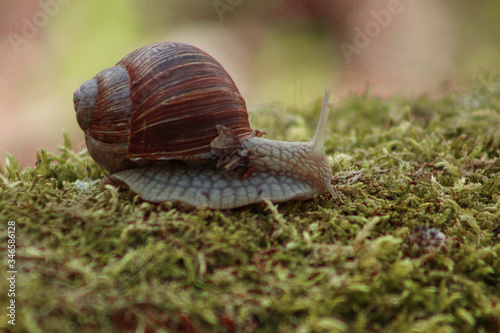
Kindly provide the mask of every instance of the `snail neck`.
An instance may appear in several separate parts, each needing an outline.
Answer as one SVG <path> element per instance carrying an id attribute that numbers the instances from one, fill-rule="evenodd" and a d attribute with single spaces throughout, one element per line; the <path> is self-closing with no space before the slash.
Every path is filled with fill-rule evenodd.
<path id="1" fill-rule="evenodd" d="M 314 149 L 314 141 L 308 142 L 290 142 L 276 141 L 257 137 L 253 137 L 243 142 L 242 148 L 249 149 L 250 162 L 255 168 L 255 172 L 265 172 L 275 175 L 285 175 L 300 181 L 306 182 L 311 184 L 320 191 L 328 190 L 334 195 L 336 195 L 331 185 L 332 172 L 326 156 L 323 151 L 319 154 Z"/>
<path id="2" fill-rule="evenodd" d="M 311 142 L 290 142 L 276 141 L 255 137 L 249 139 L 243 142 L 242 147 L 245 151 L 248 151 L 249 160 L 257 171 L 274 175 L 286 176 L 311 185 L 319 192 L 327 190 L 331 193 L 333 197 L 338 197 L 331 184 L 332 172 L 323 148 L 326 134 L 328 116 L 330 104 L 329 103 L 330 90 L 326 90 L 320 116 L 314 137 Z"/>

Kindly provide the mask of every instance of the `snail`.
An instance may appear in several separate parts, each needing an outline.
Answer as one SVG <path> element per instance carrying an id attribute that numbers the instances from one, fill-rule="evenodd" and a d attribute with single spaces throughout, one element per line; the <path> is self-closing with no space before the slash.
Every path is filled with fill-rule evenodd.
<path id="1" fill-rule="evenodd" d="M 261 138 L 265 132 L 250 128 L 246 105 L 231 77 L 217 61 L 202 50 L 184 43 L 162 42 L 140 48 L 127 55 L 114 66 L 103 70 L 92 79 L 85 82 L 73 93 L 77 121 L 84 133 L 89 154 L 106 172 L 108 181 L 127 187 L 146 201 L 156 203 L 167 201 L 178 202 L 189 208 L 204 205 L 214 209 L 228 209 L 257 203 L 267 199 L 275 203 L 298 199 L 304 200 L 327 191 L 337 197 L 331 184 L 332 172 L 323 149 L 328 113 L 328 99 L 330 92 L 326 91 L 318 125 L 313 140 L 309 142 L 282 142 Z"/>

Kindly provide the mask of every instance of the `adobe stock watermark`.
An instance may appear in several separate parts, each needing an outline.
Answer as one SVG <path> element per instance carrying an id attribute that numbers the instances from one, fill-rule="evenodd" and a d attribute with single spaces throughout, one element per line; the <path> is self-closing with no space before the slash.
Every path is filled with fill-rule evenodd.
<path id="1" fill-rule="evenodd" d="M 379 35 L 391 22 L 394 15 L 400 14 L 403 10 L 403 6 L 400 0 L 388 0 L 387 9 L 382 9 L 379 11 L 371 10 L 370 15 L 374 18 L 364 25 L 363 29 L 356 27 L 353 29 L 355 33 L 353 40 L 354 45 L 344 42 L 340 43 L 340 48 L 348 64 L 352 61 L 351 57 L 355 54 L 359 54 L 362 50 L 369 46 L 373 39 Z"/>
<path id="2" fill-rule="evenodd" d="M 71 0 L 39 0 L 38 2 L 40 9 L 33 14 L 31 18 L 23 17 L 21 19 L 23 23 L 20 34 L 14 33 L 13 32 L 9 33 L 7 37 L 11 45 L 15 52 L 20 52 L 22 48 L 28 44 L 30 39 L 34 38 L 39 32 L 39 30 L 48 24 L 51 18 L 55 17 L 60 10 L 60 6 L 69 2 Z"/>
<path id="3" fill-rule="evenodd" d="M 221 22 L 222 21 L 224 20 L 224 15 L 227 11 L 231 12 L 244 1 L 242 0 L 214 0 L 213 5 L 216 12 Z"/>
<path id="4" fill-rule="evenodd" d="M 476 82 L 475 87 L 473 91 L 473 94 L 477 101 L 482 102 L 487 101 L 494 96 L 500 93 L 500 83 L 498 83 L 498 79 L 492 74 L 482 74 L 474 81 Z"/>
<path id="5" fill-rule="evenodd" d="M 9 319 L 7 320 L 10 325 L 15 326 L 16 316 L 16 278 L 17 274 L 16 265 L 16 225 L 15 221 L 8 221 L 7 254 L 7 277 L 9 289 L 8 288 L 7 295 L 9 300 L 6 314 Z"/>

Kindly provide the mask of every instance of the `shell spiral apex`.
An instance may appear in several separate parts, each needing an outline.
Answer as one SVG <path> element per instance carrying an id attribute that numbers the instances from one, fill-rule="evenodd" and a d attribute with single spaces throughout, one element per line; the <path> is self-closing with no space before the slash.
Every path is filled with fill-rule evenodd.
<path id="1" fill-rule="evenodd" d="M 101 71 L 92 79 L 85 82 L 74 92 L 74 103 L 78 123 L 84 133 L 89 153 L 96 162 L 108 172 L 111 180 L 124 185 L 147 201 L 156 202 L 169 201 L 180 202 L 187 206 L 206 205 L 211 208 L 220 209 L 232 208 L 260 202 L 264 199 L 279 202 L 295 199 L 307 199 L 324 191 L 336 195 L 331 185 L 332 173 L 323 150 L 323 146 L 328 110 L 328 96 L 327 92 L 316 134 L 311 143 L 278 142 L 261 138 L 263 132 L 250 128 L 245 102 L 230 76 L 214 58 L 196 47 L 182 43 L 165 42 L 145 46 L 127 55 L 114 66 Z"/>

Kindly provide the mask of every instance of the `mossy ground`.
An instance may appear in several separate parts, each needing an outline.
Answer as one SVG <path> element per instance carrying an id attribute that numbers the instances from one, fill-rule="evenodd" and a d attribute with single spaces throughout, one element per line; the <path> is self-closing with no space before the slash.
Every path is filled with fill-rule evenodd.
<path id="1" fill-rule="evenodd" d="M 128 192 L 111 187 L 86 189 L 74 182 L 85 178 L 98 179 L 103 173 L 85 153 L 74 153 L 67 139 L 58 155 L 40 151 L 36 168 L 20 168 L 12 157 L 2 167 L 0 177 L 0 211 L 2 252 L 1 269 L 7 275 L 7 221 L 16 222 L 16 327 L 9 325 L 4 314 L 0 319 L 0 327 L 17 332 L 432 332 L 500 332 L 500 82 L 492 78 L 468 90 L 436 101 L 423 97 L 410 99 L 399 96 L 383 99 L 367 95 L 347 97 L 332 108 L 326 151 L 332 158 L 335 188 L 341 193 L 341 201 L 325 195 L 310 201 L 258 205 L 227 211 L 196 210 L 187 213 L 168 203 L 154 206 Z M 268 107 L 251 114 L 251 124 L 268 132 L 273 139 L 304 140 L 312 135 L 320 107 L 319 103 L 306 111 Z M 0 300 L 3 310 L 7 304 L 8 281 L 3 277 L 0 281 Z"/>

